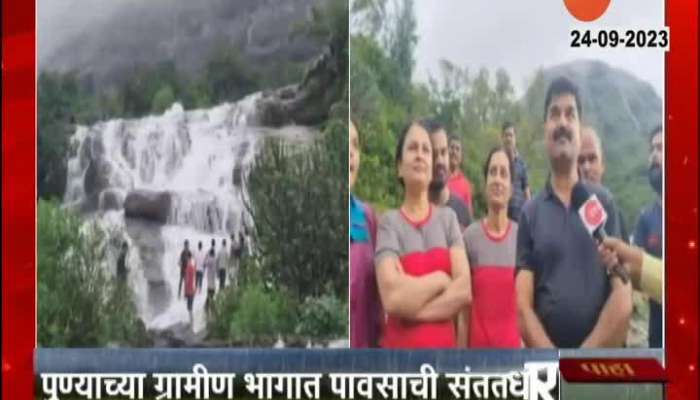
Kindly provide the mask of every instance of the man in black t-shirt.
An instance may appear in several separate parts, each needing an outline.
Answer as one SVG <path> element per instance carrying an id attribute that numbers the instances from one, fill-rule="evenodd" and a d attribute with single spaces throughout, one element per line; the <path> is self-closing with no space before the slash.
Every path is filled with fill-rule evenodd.
<path id="1" fill-rule="evenodd" d="M 187 264 L 191 256 L 191 253 L 189 249 L 189 244 L 188 240 L 184 240 L 184 247 L 181 253 L 179 258 L 180 276 L 178 287 L 178 298 L 182 297 L 181 296 L 181 292 L 185 277 L 186 270 Z"/>
<path id="2" fill-rule="evenodd" d="M 606 275 L 609 265 L 603 266 L 595 242 L 581 220 L 578 209 L 572 203 L 574 190 L 578 190 L 577 185 L 583 185 L 586 191 L 597 196 L 609 217 L 605 227 L 609 236 L 620 236 L 616 217 L 617 210 L 611 196 L 602 187 L 580 181 L 577 170 L 577 160 L 580 149 L 580 128 L 581 104 L 577 87 L 565 77 L 553 80 L 545 97 L 545 139 L 551 170 L 544 189 L 524 205 L 519 222 L 516 256 L 516 289 L 522 337 L 528 347 L 590 348 L 605 347 L 622 347 L 625 342 L 632 308 L 631 285 L 616 275 Z"/>
<path id="3" fill-rule="evenodd" d="M 430 201 L 434 204 L 451 208 L 457 216 L 461 231 L 471 224 L 472 220 L 471 214 L 467 205 L 464 201 L 450 191 L 447 183 L 450 177 L 449 164 L 449 157 L 448 136 L 444 128 L 438 123 L 429 119 L 425 119 L 418 122 L 429 134 L 431 142 L 433 154 L 433 174 L 429 189 Z"/>

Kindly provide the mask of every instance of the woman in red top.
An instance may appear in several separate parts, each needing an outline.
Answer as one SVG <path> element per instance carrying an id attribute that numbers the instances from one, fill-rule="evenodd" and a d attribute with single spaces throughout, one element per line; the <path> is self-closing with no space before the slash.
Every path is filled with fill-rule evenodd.
<path id="1" fill-rule="evenodd" d="M 418 121 L 410 124 L 402 133 L 397 146 L 396 163 L 399 180 L 405 189 L 404 200 L 399 210 L 388 211 L 381 219 L 378 229 L 375 262 L 378 286 L 383 307 L 387 315 L 382 346 L 389 348 L 452 348 L 457 346 L 456 324 L 467 310 L 471 296 L 469 267 L 456 215 L 452 209 L 430 205 L 428 198 L 428 189 L 432 176 L 432 148 L 430 138 L 423 122 Z"/>
<path id="2" fill-rule="evenodd" d="M 514 276 L 517 238 L 517 223 L 508 219 L 507 212 L 512 188 L 511 181 L 512 162 L 503 148 L 494 148 L 488 155 L 484 166 L 485 194 L 488 210 L 487 216 L 483 220 L 472 223 L 464 232 L 464 239 L 471 268 L 473 299 L 469 322 L 469 347 L 480 348 L 517 348 L 521 347 L 516 304 Z"/>

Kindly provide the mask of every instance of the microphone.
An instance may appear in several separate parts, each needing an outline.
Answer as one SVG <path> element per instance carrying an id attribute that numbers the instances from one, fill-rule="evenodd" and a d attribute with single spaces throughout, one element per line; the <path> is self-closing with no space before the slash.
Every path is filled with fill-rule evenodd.
<path id="1" fill-rule="evenodd" d="M 589 233 L 599 244 L 608 236 L 604 226 L 608 217 L 604 207 L 595 194 L 591 194 L 582 183 L 577 183 L 574 187 L 572 193 L 572 206 L 577 208 L 582 221 Z M 610 272 L 618 276 L 626 284 L 629 280 L 629 272 L 617 263 L 611 268 Z"/>

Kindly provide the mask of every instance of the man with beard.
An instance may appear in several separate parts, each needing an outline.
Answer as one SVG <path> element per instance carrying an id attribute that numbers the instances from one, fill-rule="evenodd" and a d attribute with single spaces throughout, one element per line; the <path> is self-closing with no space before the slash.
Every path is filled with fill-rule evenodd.
<path id="1" fill-rule="evenodd" d="M 452 209 L 456 214 L 461 230 L 463 230 L 471 224 L 471 215 L 467 206 L 462 199 L 453 194 L 447 184 L 449 177 L 450 153 L 448 147 L 448 137 L 444 128 L 438 122 L 428 119 L 421 121 L 421 125 L 425 127 L 430 137 L 433 154 L 433 162 L 432 179 L 429 188 L 429 195 L 431 203 L 441 206 L 446 206 Z"/>
<path id="2" fill-rule="evenodd" d="M 461 138 L 455 135 L 449 135 L 449 178 L 447 181 L 447 185 L 451 193 L 464 202 L 468 208 L 470 219 L 473 213 L 472 194 L 472 187 L 471 183 L 464 175 L 461 168 L 463 159 Z"/>
<path id="3" fill-rule="evenodd" d="M 603 266 L 596 244 L 580 217 L 578 206 L 573 204 L 573 193 L 584 190 L 597 196 L 608 215 L 616 215 L 617 209 L 609 194 L 602 187 L 579 180 L 577 162 L 580 146 L 580 133 L 581 103 L 578 88 L 567 78 L 559 78 L 552 81 L 546 93 L 544 116 L 544 137 L 551 170 L 544 189 L 524 205 L 520 216 L 516 252 L 516 289 L 521 335 L 527 347 L 591 348 L 602 347 L 619 347 L 624 344 L 632 309 L 631 286 L 616 274 L 608 276 L 606 272 L 611 265 Z M 619 236 L 616 218 L 608 218 L 605 228 L 609 236 Z"/>
<path id="4" fill-rule="evenodd" d="M 524 203 L 531 198 L 531 193 L 528 181 L 528 175 L 527 166 L 517 150 L 516 132 L 514 124 L 510 122 L 506 122 L 503 124 L 501 137 L 503 146 L 512 162 L 513 166 L 512 185 L 512 194 L 509 202 L 508 211 L 508 216 L 511 220 L 518 221 L 520 216 L 521 210 Z"/>
<path id="5" fill-rule="evenodd" d="M 641 247 L 648 253 L 655 257 L 663 259 L 663 232 L 662 219 L 663 211 L 661 203 L 663 191 L 663 162 L 664 140 L 662 130 L 660 125 L 653 129 L 650 138 L 650 150 L 648 176 L 651 185 L 657 195 L 653 202 L 641 212 L 633 236 L 634 244 Z M 649 331 L 649 347 L 656 348 L 662 347 L 662 326 L 663 322 L 661 302 L 650 300 Z"/>

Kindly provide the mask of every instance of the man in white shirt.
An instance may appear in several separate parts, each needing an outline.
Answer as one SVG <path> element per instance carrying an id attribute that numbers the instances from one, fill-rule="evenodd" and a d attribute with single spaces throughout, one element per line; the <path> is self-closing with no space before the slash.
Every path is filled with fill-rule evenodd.
<path id="1" fill-rule="evenodd" d="M 219 282 L 220 290 L 223 290 L 225 286 L 226 274 L 229 262 L 229 256 L 227 247 L 227 243 L 226 239 L 223 239 L 221 248 L 216 257 L 216 266 L 217 264 Z"/>

